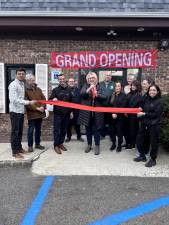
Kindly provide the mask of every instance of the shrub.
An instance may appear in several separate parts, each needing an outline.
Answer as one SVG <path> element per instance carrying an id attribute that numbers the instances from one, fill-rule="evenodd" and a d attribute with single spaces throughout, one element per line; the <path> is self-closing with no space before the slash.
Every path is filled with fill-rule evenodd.
<path id="1" fill-rule="evenodd" d="M 166 149 L 169 150 L 169 94 L 165 95 L 162 98 L 162 99 L 164 106 L 164 117 L 162 123 L 161 141 L 162 146 Z"/>

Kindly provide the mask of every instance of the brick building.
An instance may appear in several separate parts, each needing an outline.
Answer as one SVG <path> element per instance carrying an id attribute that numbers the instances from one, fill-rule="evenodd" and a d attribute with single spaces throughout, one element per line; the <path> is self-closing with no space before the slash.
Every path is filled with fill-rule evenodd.
<path id="1" fill-rule="evenodd" d="M 15 76 L 15 71 L 17 67 L 21 65 L 26 68 L 27 72 L 34 72 L 36 77 L 37 82 L 47 96 L 53 85 L 51 76 L 55 72 L 50 66 L 50 56 L 51 52 L 72 52 L 89 51 L 142 50 L 157 50 L 157 68 L 132 68 L 138 79 L 142 79 L 145 77 L 152 77 L 161 88 L 164 94 L 169 92 L 169 52 L 168 48 L 169 32 L 169 0 L 117 0 L 113 1 L 107 0 L 95 0 L 91 1 L 83 0 L 39 0 L 35 1 L 31 0 L 26 1 L 22 0 L 16 2 L 11 0 L 1 0 L 0 7 L 0 104 L 0 135 L 8 136 L 10 129 L 10 124 L 8 112 L 8 86 Z M 125 80 L 129 72 L 131 72 L 131 68 L 110 68 L 115 79 L 120 79 Z M 72 71 L 80 86 L 83 84 L 87 70 L 81 69 L 73 69 L 71 70 L 63 70 L 69 75 Z M 43 135 L 47 137 L 52 136 L 51 127 L 51 117 L 44 122 Z M 101 80 L 104 69 L 95 68 L 100 80 Z"/>

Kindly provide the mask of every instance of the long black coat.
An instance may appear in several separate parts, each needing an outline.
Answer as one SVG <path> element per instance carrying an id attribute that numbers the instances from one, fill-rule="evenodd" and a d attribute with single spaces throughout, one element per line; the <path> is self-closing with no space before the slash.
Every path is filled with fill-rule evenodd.
<path id="1" fill-rule="evenodd" d="M 86 93 L 86 91 L 89 87 L 88 83 L 87 85 L 86 83 L 82 88 L 80 93 L 81 95 L 81 104 L 89 106 L 102 106 L 104 101 L 108 100 L 107 99 L 106 95 L 103 90 L 99 85 L 96 86 L 97 94 L 97 96 L 93 102 L 93 100 L 91 91 L 88 93 Z M 90 120 L 93 119 L 95 120 L 96 127 L 98 130 L 102 128 L 104 125 L 104 113 L 98 112 L 94 112 L 82 110 L 80 110 L 79 116 L 78 123 L 82 125 L 89 126 L 90 124 Z"/>
<path id="2" fill-rule="evenodd" d="M 71 88 L 70 86 L 70 88 L 72 95 L 72 102 L 75 103 L 80 104 L 81 102 L 81 97 L 79 88 L 75 87 Z M 77 109 L 72 109 L 74 119 L 73 117 L 73 119 L 77 122 L 78 120 L 79 114 L 79 110 Z"/>

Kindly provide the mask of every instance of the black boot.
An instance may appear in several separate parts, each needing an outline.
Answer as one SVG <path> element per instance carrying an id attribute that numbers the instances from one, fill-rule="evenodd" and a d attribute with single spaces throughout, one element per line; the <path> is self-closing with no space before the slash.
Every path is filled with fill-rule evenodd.
<path id="1" fill-rule="evenodd" d="M 39 144 L 35 145 L 36 150 L 37 149 L 44 150 L 45 148 L 45 147 Z"/>
<path id="2" fill-rule="evenodd" d="M 156 165 L 156 160 L 154 159 L 150 159 L 145 165 L 145 167 L 151 167 Z"/>
<path id="3" fill-rule="evenodd" d="M 89 153 L 90 152 L 92 148 L 91 145 L 88 145 L 85 150 L 85 153 Z"/>
<path id="4" fill-rule="evenodd" d="M 70 142 L 71 138 L 67 137 L 65 141 L 66 143 L 69 142 Z"/>
<path id="5" fill-rule="evenodd" d="M 116 150 L 116 152 L 121 152 L 121 146 L 118 146 Z"/>
<path id="6" fill-rule="evenodd" d="M 140 155 L 132 160 L 136 161 L 134 162 L 146 162 L 147 160 L 145 156 L 146 155 Z"/>
<path id="7" fill-rule="evenodd" d="M 113 143 L 111 147 L 110 148 L 111 151 L 115 150 L 116 146 L 117 145 Z"/>
<path id="8" fill-rule="evenodd" d="M 82 137 L 78 137 L 77 140 L 77 141 L 84 142 L 84 139 Z"/>
<path id="9" fill-rule="evenodd" d="M 131 149 L 131 145 L 130 144 L 126 144 L 125 149 Z"/>

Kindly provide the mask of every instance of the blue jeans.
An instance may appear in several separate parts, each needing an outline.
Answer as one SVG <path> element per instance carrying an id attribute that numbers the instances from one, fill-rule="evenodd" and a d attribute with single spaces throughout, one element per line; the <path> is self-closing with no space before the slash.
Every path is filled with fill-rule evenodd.
<path id="1" fill-rule="evenodd" d="M 69 114 L 63 115 L 58 115 L 54 113 L 53 128 L 54 143 L 54 147 L 58 146 L 64 143 L 65 138 L 67 129 L 68 123 L 70 116 Z"/>
<path id="2" fill-rule="evenodd" d="M 28 132 L 27 136 L 28 140 L 28 146 L 31 147 L 33 146 L 33 141 L 34 131 L 35 129 L 35 145 L 39 145 L 40 143 L 41 132 L 42 118 L 38 119 L 36 119 L 28 120 Z"/>

